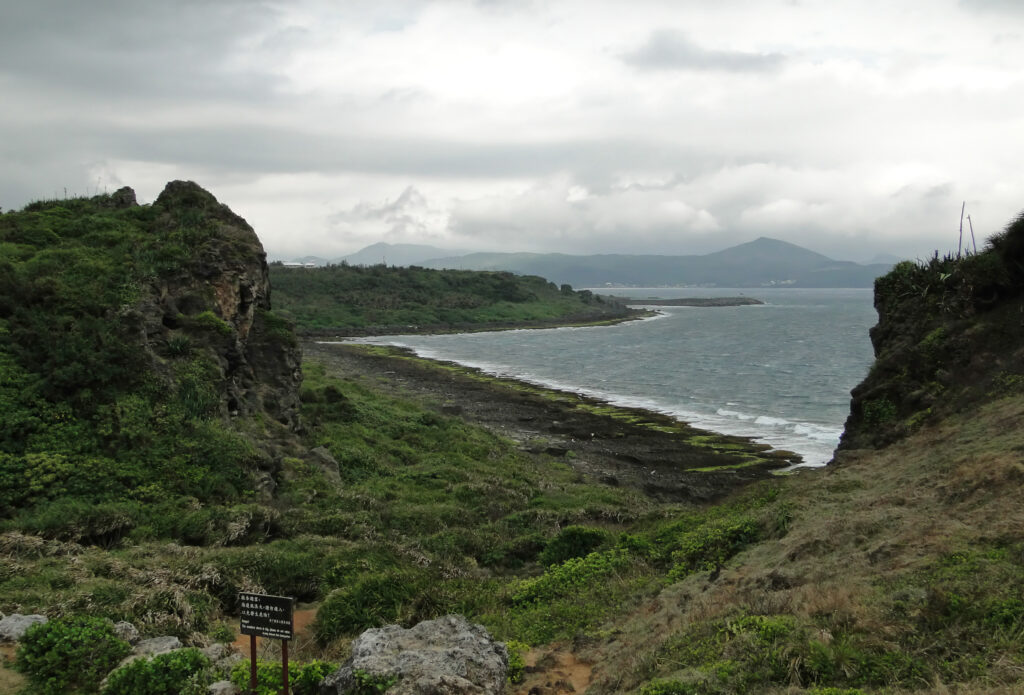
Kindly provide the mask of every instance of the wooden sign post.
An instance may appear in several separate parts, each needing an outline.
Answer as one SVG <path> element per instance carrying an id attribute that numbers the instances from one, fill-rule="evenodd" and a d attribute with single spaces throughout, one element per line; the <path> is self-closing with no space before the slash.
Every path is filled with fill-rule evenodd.
<path id="1" fill-rule="evenodd" d="M 251 695 L 256 695 L 257 681 L 257 662 L 256 645 L 258 636 L 282 640 L 283 695 L 289 695 L 288 642 L 293 638 L 294 630 L 293 618 L 294 600 L 290 597 L 286 597 L 249 593 L 239 593 L 240 615 L 240 633 L 250 636 L 251 663 L 250 678 Z"/>

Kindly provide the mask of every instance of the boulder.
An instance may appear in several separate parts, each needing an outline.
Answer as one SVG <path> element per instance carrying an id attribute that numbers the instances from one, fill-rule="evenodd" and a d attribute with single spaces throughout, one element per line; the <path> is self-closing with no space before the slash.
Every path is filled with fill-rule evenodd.
<path id="1" fill-rule="evenodd" d="M 35 614 L 31 615 L 13 614 L 0 619 L 0 642 L 12 642 L 20 640 L 29 627 L 33 625 L 47 622 L 47 617 Z"/>
<path id="2" fill-rule="evenodd" d="M 439 619 L 421 622 L 409 630 L 393 625 L 367 630 L 352 643 L 352 657 L 346 664 L 326 678 L 321 686 L 321 695 L 348 695 L 360 685 L 355 676 L 356 671 L 384 680 L 397 679 L 386 691 L 389 695 L 491 695 L 503 692 L 508 668 L 508 654 L 504 644 L 494 640 L 483 626 L 470 623 L 463 616 L 451 615 Z"/>
<path id="3" fill-rule="evenodd" d="M 306 461 L 322 470 L 331 481 L 340 482 L 339 464 L 327 448 L 322 446 L 318 446 L 310 450 L 305 458 Z"/>
<path id="4" fill-rule="evenodd" d="M 141 639 L 141 635 L 136 627 L 127 621 L 121 621 L 114 624 L 114 631 L 117 636 L 131 645 L 135 645 L 139 643 Z"/>
<path id="5" fill-rule="evenodd" d="M 232 645 L 219 643 L 201 649 L 202 653 L 209 658 L 214 667 L 228 673 L 234 665 L 236 663 L 244 658 Z"/>
<path id="6" fill-rule="evenodd" d="M 211 684 L 208 688 L 209 695 L 239 695 L 239 688 L 231 682 L 226 680 L 222 680 Z"/>
<path id="7" fill-rule="evenodd" d="M 133 655 L 153 656 L 162 654 L 182 648 L 182 643 L 177 637 L 171 636 L 161 636 L 140 641 L 134 646 Z"/>

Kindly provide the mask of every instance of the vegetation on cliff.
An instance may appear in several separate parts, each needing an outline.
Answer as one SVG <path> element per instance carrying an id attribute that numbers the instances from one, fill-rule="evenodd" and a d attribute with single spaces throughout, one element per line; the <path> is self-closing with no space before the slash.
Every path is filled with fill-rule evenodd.
<path id="1" fill-rule="evenodd" d="M 992 398 L 1024 391 L 1024 273 L 1024 215 L 995 237 L 981 253 L 935 256 L 923 262 L 902 262 L 876 281 L 875 304 L 880 320 L 870 334 L 877 358 L 867 378 L 857 387 L 840 448 L 849 449 L 881 446 L 897 440 L 928 422 L 936 422 Z"/>
<path id="2" fill-rule="evenodd" d="M 270 270 L 277 307 L 303 332 L 354 334 L 466 329 L 561 323 L 582 323 L 624 318 L 632 313 L 621 304 L 610 302 L 586 290 L 576 291 L 567 285 L 560 287 L 537 276 L 519 276 L 508 272 L 449 270 L 435 270 L 418 267 L 359 266 L 335 265 L 322 268 L 294 268 L 272 263 Z"/>
<path id="3" fill-rule="evenodd" d="M 255 501 L 255 484 L 269 462 L 258 441 L 230 424 L 231 413 L 258 414 L 284 429 L 293 424 L 298 382 L 289 371 L 297 367 L 299 357 L 277 347 L 282 338 L 273 333 L 262 247 L 249 226 L 193 183 L 174 182 L 150 206 L 137 206 L 130 188 L 108 196 L 37 203 L 0 217 L 0 515 L 9 526 L 69 541 L 114 545 L 128 532 L 185 540 L 177 510 L 208 505 L 246 505 Z"/>

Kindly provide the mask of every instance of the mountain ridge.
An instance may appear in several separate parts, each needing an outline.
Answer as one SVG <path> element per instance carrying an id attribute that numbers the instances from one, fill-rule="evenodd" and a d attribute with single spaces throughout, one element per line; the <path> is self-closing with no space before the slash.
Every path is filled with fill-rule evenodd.
<path id="1" fill-rule="evenodd" d="M 364 265 L 415 266 L 437 269 L 505 271 L 523 275 L 537 275 L 559 284 L 568 284 L 576 288 L 627 286 L 688 286 L 755 287 L 789 286 L 800 287 L 871 287 L 875 278 L 887 272 L 894 263 L 882 262 L 864 264 L 834 259 L 796 244 L 765 236 L 708 254 L 622 254 L 616 253 L 584 254 L 524 252 L 461 252 L 429 245 L 377 242 L 354 253 L 329 261 L 313 255 L 295 259 L 301 263 Z"/>
<path id="2" fill-rule="evenodd" d="M 519 253 L 478 253 L 423 261 L 425 267 L 482 270 L 502 270 L 525 274 L 539 275 L 557 283 L 581 287 L 665 285 L 674 286 L 770 287 L 775 286 L 816 287 L 871 287 L 875 278 L 890 270 L 890 264 L 858 264 L 851 261 L 839 261 L 791 243 L 766 237 L 761 237 L 752 241 L 705 255 L 605 254 L 584 255 Z"/>

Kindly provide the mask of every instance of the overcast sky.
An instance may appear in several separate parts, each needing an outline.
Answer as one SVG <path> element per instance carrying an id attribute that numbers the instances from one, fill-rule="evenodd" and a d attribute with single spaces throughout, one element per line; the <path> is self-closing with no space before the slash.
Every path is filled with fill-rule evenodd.
<path id="1" fill-rule="evenodd" d="M 0 0 L 0 206 L 9 209 L 62 194 L 89 195 L 131 185 L 142 202 L 151 202 L 170 179 L 193 179 L 253 224 L 271 258 L 338 257 L 375 242 L 424 243 L 460 249 L 584 253 L 704 253 L 763 236 L 780 238 L 838 258 L 865 260 L 883 252 L 918 259 L 957 246 L 961 204 L 964 200 L 980 243 L 1024 208 L 1024 0 L 626 0 L 331 1 L 259 2 L 255 0 Z"/>

